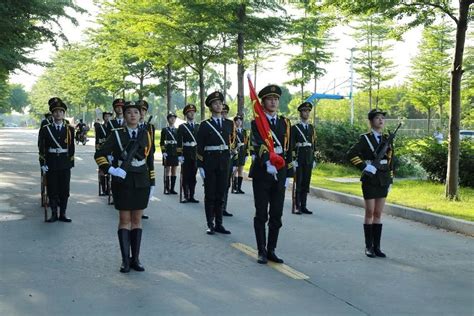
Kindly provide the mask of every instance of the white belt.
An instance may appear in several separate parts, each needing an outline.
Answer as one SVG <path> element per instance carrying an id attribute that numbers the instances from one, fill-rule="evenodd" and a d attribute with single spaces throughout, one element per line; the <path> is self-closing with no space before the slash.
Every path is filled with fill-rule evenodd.
<path id="1" fill-rule="evenodd" d="M 278 146 L 274 147 L 274 152 L 277 154 L 282 154 L 283 152 L 283 148 L 281 146 Z"/>
<path id="2" fill-rule="evenodd" d="M 380 160 L 379 164 L 381 165 L 388 164 L 388 160 L 386 159 L 382 159 L 384 160 Z M 367 163 L 365 164 L 372 164 L 372 162 L 373 161 L 369 160 L 364 161 Z"/>
<path id="3" fill-rule="evenodd" d="M 198 144 L 197 143 L 193 141 L 191 142 L 183 142 L 183 146 L 190 147 L 194 147 Z"/>
<path id="4" fill-rule="evenodd" d="M 146 159 L 140 160 L 135 159 L 137 158 L 133 158 L 131 162 L 131 166 L 135 167 L 139 167 L 145 164 L 146 163 Z M 121 166 L 123 162 L 122 160 L 119 160 L 119 166 Z"/>
<path id="5" fill-rule="evenodd" d="M 68 151 L 68 149 L 58 148 L 49 148 L 48 151 L 50 153 L 58 153 L 56 154 L 63 153 L 67 153 Z"/>
<path id="6" fill-rule="evenodd" d="M 298 142 L 297 144 L 296 142 L 296 147 L 311 147 L 312 145 L 311 143 L 307 142 Z"/>
<path id="7" fill-rule="evenodd" d="M 164 143 L 167 144 L 177 144 L 177 141 L 173 140 L 165 140 Z"/>
<path id="8" fill-rule="evenodd" d="M 205 146 L 204 149 L 206 151 L 219 151 L 228 150 L 228 146 L 226 145 L 220 145 L 216 146 Z"/>

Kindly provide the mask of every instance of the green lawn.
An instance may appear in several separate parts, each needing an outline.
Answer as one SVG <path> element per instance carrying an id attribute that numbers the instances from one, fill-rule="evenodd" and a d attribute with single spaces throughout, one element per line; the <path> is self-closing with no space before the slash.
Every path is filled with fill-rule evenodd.
<path id="1" fill-rule="evenodd" d="M 435 213 L 458 218 L 470 221 L 474 221 L 474 189 L 461 187 L 460 190 L 460 201 L 449 201 L 444 198 L 444 185 L 423 180 L 396 179 L 388 196 L 388 202 L 395 204 L 416 208 Z M 357 180 L 360 176 L 360 172 L 354 168 L 338 165 L 331 163 L 320 163 L 313 172 L 311 184 L 313 186 L 355 195 L 362 196 L 360 181 L 349 183 L 343 183 L 332 180 L 329 178 L 353 178 Z"/>

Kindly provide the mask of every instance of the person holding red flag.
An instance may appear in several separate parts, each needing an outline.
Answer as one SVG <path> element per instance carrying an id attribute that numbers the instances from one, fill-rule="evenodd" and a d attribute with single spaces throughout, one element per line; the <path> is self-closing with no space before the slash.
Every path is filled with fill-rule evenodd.
<path id="1" fill-rule="evenodd" d="M 249 174 L 252 179 L 255 209 L 254 226 L 258 251 L 258 263 L 266 264 L 268 260 L 278 263 L 283 263 L 282 259 L 277 256 L 275 252 L 280 229 L 282 225 L 281 219 L 283 211 L 285 193 L 289 178 L 293 176 L 293 164 L 289 145 L 291 125 L 288 119 L 277 114 L 281 92 L 280 86 L 270 85 L 264 88 L 259 92 L 258 96 L 262 101 L 261 105 L 258 99 L 255 90 L 249 77 L 250 96 L 253 103 L 254 113 L 254 119 L 251 123 L 252 143 L 256 156 L 252 163 Z M 268 220 L 268 243 L 265 226 Z"/>

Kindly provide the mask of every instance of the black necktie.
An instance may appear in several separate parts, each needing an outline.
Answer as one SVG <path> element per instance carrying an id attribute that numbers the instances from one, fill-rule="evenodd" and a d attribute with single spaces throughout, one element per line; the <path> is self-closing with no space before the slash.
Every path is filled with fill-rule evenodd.
<path id="1" fill-rule="evenodd" d="M 275 126 L 276 124 L 276 119 L 274 118 L 272 118 L 271 121 L 272 126 Z"/>
<path id="2" fill-rule="evenodd" d="M 57 127 L 57 131 L 60 132 L 61 128 L 58 124 L 56 127 Z"/>
<path id="3" fill-rule="evenodd" d="M 136 139 L 136 131 L 132 131 L 132 139 Z"/>
<path id="4" fill-rule="evenodd" d="M 221 120 L 219 119 L 217 119 L 217 124 L 220 129 L 222 128 L 221 124 Z"/>
<path id="5" fill-rule="evenodd" d="M 381 141 L 381 135 L 378 135 L 377 138 L 378 143 L 382 142 Z"/>

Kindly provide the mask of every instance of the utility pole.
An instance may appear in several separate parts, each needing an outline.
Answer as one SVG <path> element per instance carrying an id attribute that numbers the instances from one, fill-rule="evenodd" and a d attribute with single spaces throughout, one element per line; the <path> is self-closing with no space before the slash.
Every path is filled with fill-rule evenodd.
<path id="1" fill-rule="evenodd" d="M 353 87 L 353 78 L 354 74 L 353 61 L 353 57 L 355 49 L 356 48 L 351 48 L 350 68 L 350 73 L 351 71 L 350 78 L 350 91 L 351 109 L 351 113 L 350 122 L 352 126 L 354 123 L 354 106 Z"/>

